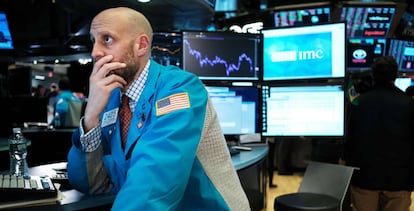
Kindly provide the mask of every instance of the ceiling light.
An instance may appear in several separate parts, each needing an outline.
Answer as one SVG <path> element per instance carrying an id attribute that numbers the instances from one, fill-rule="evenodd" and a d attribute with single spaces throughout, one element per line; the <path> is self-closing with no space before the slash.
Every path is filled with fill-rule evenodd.
<path id="1" fill-rule="evenodd" d="M 152 0 L 137 0 L 138 2 L 143 3 L 147 3 L 151 1 Z"/>

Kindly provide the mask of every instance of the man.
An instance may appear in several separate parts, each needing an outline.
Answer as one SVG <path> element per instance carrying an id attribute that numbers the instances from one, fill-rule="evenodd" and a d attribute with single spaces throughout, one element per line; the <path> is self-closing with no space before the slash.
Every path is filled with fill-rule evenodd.
<path id="1" fill-rule="evenodd" d="M 55 127 L 74 127 L 78 126 L 79 120 L 81 113 L 82 104 L 82 100 L 79 98 L 71 91 L 70 82 L 68 79 L 59 79 L 59 90 L 55 100 L 54 109 L 54 116 L 53 123 Z M 77 109 L 72 108 L 77 106 Z"/>
<path id="2" fill-rule="evenodd" d="M 354 211 L 408 211 L 411 203 L 411 192 L 413 188 L 414 174 L 414 132 L 413 128 L 414 122 L 414 101 L 402 91 L 393 84 L 398 74 L 398 67 L 393 57 L 387 56 L 377 58 L 372 65 L 372 73 L 374 84 L 372 88 L 358 97 L 358 103 L 352 106 L 349 121 L 349 131 L 345 145 L 345 160 L 347 165 L 360 168 L 354 172 L 351 185 L 351 203 Z"/>
<path id="3" fill-rule="evenodd" d="M 215 111 L 210 102 L 204 86 L 197 76 L 173 66 L 164 67 L 150 59 L 152 32 L 151 24 L 140 12 L 127 8 L 121 7 L 104 10 L 92 20 L 90 32 L 93 43 L 92 55 L 95 62 L 90 78 L 90 83 L 88 101 L 80 127 L 73 135 L 73 145 L 68 156 L 68 174 L 71 185 L 80 191 L 89 194 L 95 194 L 109 192 L 117 194 L 112 209 L 118 210 L 250 210 L 249 204 L 231 160 Z M 132 114 L 124 145 L 121 139 L 121 123 L 119 119 L 129 115 L 120 114 L 125 108 L 131 110 Z M 121 96 L 129 96 L 129 106 L 121 106 Z"/>

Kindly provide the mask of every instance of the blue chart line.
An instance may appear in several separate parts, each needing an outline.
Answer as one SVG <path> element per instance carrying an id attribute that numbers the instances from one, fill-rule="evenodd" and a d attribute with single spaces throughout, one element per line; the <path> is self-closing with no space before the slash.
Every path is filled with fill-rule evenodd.
<path id="1" fill-rule="evenodd" d="M 203 56 L 201 52 L 191 48 L 190 44 L 187 40 L 183 40 L 184 44 L 188 47 L 189 51 L 189 54 L 193 56 L 199 61 L 200 67 L 205 67 L 203 66 L 209 65 L 212 67 L 218 64 L 222 64 L 225 66 L 226 70 L 226 75 L 229 76 L 233 72 L 239 71 L 242 61 L 246 61 L 249 63 L 250 71 L 251 73 L 253 70 L 253 62 L 251 58 L 249 57 L 244 53 L 241 54 L 238 59 L 238 63 L 236 64 L 230 64 L 219 56 L 214 56 L 216 57 L 212 60 L 206 57 L 203 58 Z"/>

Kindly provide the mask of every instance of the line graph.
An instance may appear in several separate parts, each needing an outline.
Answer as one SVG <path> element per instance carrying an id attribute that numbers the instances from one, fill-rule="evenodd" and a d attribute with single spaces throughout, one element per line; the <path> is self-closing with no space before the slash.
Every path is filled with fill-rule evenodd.
<path id="1" fill-rule="evenodd" d="M 166 47 L 158 46 L 154 46 L 151 48 L 153 53 L 154 53 L 154 51 L 166 53 L 172 55 L 174 55 L 178 53 L 178 52 L 182 49 L 178 48 L 174 50 L 172 50 Z"/>
<path id="2" fill-rule="evenodd" d="M 201 76 L 209 77 L 209 79 L 225 78 L 244 78 L 253 79 L 257 78 L 257 59 L 255 42 L 251 40 L 236 39 L 232 40 L 204 38 L 205 39 L 183 39 L 183 64 L 185 69 L 198 75 Z"/>

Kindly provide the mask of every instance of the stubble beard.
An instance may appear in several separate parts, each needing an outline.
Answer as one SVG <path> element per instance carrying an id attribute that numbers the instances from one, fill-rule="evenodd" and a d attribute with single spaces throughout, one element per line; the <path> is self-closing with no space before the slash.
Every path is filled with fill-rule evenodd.
<path id="1" fill-rule="evenodd" d="M 127 87 L 128 86 L 134 81 L 139 70 L 138 69 L 140 65 L 140 63 L 134 59 L 135 57 L 132 48 L 128 51 L 128 52 L 122 59 L 122 60 L 126 65 L 126 67 L 122 69 L 117 70 L 115 73 L 116 74 L 123 78 L 127 83 Z"/>

